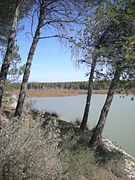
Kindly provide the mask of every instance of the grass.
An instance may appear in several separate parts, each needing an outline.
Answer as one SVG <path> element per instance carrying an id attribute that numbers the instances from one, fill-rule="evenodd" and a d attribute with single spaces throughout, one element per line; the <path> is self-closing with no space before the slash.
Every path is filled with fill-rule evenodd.
<path id="1" fill-rule="evenodd" d="M 89 140 L 92 133 L 89 130 L 85 131 L 85 135 L 81 133 L 77 125 L 72 123 L 71 123 L 60 120 L 56 120 L 58 121 L 58 126 L 60 130 L 61 144 L 60 142 L 59 147 L 61 150 L 60 156 L 63 169 L 63 177 L 75 180 L 86 178 L 84 179 L 102 180 L 107 179 L 127 179 L 126 176 L 124 169 L 124 158 L 122 153 L 118 151 L 112 152 L 107 151 L 104 147 L 105 146 L 100 146 L 97 150 L 96 152 L 91 150 L 88 145 L 88 138 Z"/>
<path id="2" fill-rule="evenodd" d="M 115 152 L 111 153 L 107 151 L 103 146 L 99 147 L 96 152 L 90 149 L 88 145 L 88 142 L 92 133 L 90 130 L 86 130 L 84 134 L 81 133 L 78 126 L 78 122 L 75 124 L 67 122 L 60 120 L 58 115 L 55 113 L 42 112 L 29 110 L 23 113 L 22 119 L 12 119 L 9 125 L 1 131 L 0 136 L 1 145 L 0 148 L 1 155 L 0 166 L 0 175 L 1 179 L 18 179 L 46 179 L 50 180 L 54 179 L 73 180 L 91 180 L 126 179 L 124 172 L 124 168 L 123 155 L 119 152 Z M 4 168 L 6 163 L 6 170 Z"/>

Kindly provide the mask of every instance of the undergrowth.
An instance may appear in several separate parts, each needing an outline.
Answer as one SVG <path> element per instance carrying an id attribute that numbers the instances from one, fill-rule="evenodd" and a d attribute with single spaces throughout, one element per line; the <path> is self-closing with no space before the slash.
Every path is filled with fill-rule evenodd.
<path id="1" fill-rule="evenodd" d="M 74 124 L 59 120 L 57 115 L 52 113 L 40 113 L 37 111 L 30 111 L 29 114 L 32 118 L 26 123 L 23 118 L 13 118 L 10 122 L 7 127 L 2 129 L 0 133 L 0 177 L 4 180 L 8 179 L 13 180 L 30 179 L 34 180 L 41 179 L 54 180 L 52 179 L 65 180 L 91 180 L 126 179 L 123 173 L 123 163 L 121 155 L 115 154 L 110 154 L 106 153 L 101 149 L 96 152 L 92 151 L 88 146 L 88 142 L 84 139 L 83 140 L 78 127 Z"/>

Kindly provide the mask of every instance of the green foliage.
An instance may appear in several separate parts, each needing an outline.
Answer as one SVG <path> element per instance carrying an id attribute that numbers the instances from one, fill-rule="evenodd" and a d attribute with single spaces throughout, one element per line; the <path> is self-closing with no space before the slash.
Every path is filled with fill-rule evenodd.
<path id="1" fill-rule="evenodd" d="M 7 43 L 7 41 L 11 27 L 14 13 L 15 7 L 15 5 L 16 1 L 14 0 L 1 0 L 0 3 L 0 46 L 2 46 L 6 47 Z M 20 16 L 19 20 L 20 20 L 25 17 L 29 15 L 28 14 L 31 10 L 35 2 L 33 1 L 35 0 L 24 0 L 26 1 L 22 1 L 20 11 Z"/>
<path id="2" fill-rule="evenodd" d="M 87 81 L 83 81 L 81 82 L 62 82 L 56 83 L 58 82 L 52 83 L 48 83 L 32 82 L 28 84 L 28 90 L 32 89 L 39 90 L 49 89 L 51 88 L 56 89 L 60 88 L 59 89 L 82 90 L 87 90 L 88 86 L 88 82 Z M 109 88 L 110 82 L 109 80 L 95 80 L 93 83 L 93 89 L 96 90 L 107 90 Z M 118 90 L 127 89 L 127 90 L 129 89 L 133 90 L 135 86 L 135 82 L 134 81 L 130 81 L 122 80 L 118 83 Z M 13 89 L 17 89 L 16 90 L 20 88 L 20 84 L 18 83 L 10 83 L 8 87 Z"/>
<path id="3" fill-rule="evenodd" d="M 24 65 L 20 65 L 22 64 L 21 59 L 19 52 L 19 45 L 18 47 L 17 42 L 14 46 L 12 57 L 9 70 L 8 75 L 8 80 L 6 81 L 11 82 L 13 82 L 19 79 L 19 77 L 23 74 L 24 70 L 25 65 L 24 67 Z M 5 52 L 6 51 L 2 52 L 2 58 L 4 58 Z"/>
<path id="4" fill-rule="evenodd" d="M 128 1 L 128 0 L 117 1 L 108 0 L 102 1 L 95 3 L 92 7 L 90 1 L 90 8 L 89 15 L 86 15 L 87 19 L 85 26 L 84 32 L 80 34 L 81 31 L 79 31 L 79 35 L 81 39 L 80 43 L 84 44 L 84 58 L 84 62 L 91 64 L 92 57 L 97 56 L 97 65 L 95 74 L 95 78 L 98 79 L 106 78 L 107 79 L 112 79 L 115 69 L 119 65 L 117 64 L 122 64 L 123 68 L 123 71 L 121 76 L 123 80 L 131 80 L 135 79 L 134 74 L 135 74 L 134 69 L 135 69 L 134 48 L 135 23 L 135 2 L 132 0 Z"/>
<path id="5" fill-rule="evenodd" d="M 109 27 L 108 32 L 105 37 L 101 47 L 100 52 L 102 55 L 102 56 L 107 58 L 108 59 L 108 63 L 111 63 L 112 67 L 114 67 L 114 69 L 119 62 L 123 65 L 123 71 L 127 68 L 126 67 L 130 65 L 130 63 L 134 64 L 135 60 L 133 59 L 128 60 L 126 59 L 127 53 L 127 51 L 125 47 L 128 43 L 129 39 L 132 39 L 130 38 L 134 37 L 135 27 L 134 23 L 135 19 L 134 17 L 135 11 L 135 5 L 132 0 L 130 1 L 122 0 L 124 1 L 118 2 L 112 1 L 108 1 L 107 0 L 106 5 L 104 8 L 105 12 L 101 12 L 104 13 L 107 20 L 106 22 L 108 26 Z M 128 71 L 123 72 L 129 74 L 128 73 Z M 133 69 L 128 68 L 131 70 Z"/>
<path id="6" fill-rule="evenodd" d="M 21 65 L 22 61 L 21 63 L 21 58 L 19 54 L 19 46 L 16 44 L 15 44 L 13 53 L 11 62 L 10 67 L 8 74 L 8 82 L 13 82 L 17 80 L 19 79 L 17 78 L 21 77 L 19 76 L 23 74 L 25 65 Z"/>
<path id="7" fill-rule="evenodd" d="M 75 90 L 80 89 L 87 89 L 88 83 L 84 81 L 82 82 L 62 82 L 48 83 L 49 82 L 44 83 L 32 82 L 28 84 L 28 89 L 39 89 L 54 88 L 69 89 L 77 89 Z"/>
<path id="8" fill-rule="evenodd" d="M 6 0 L 1 0 L 0 3 L 1 10 L 0 11 L 0 39 L 1 45 L 4 45 L 4 47 L 7 43 L 7 38 L 9 35 L 9 30 L 10 32 L 13 17 L 15 5 L 15 0 L 10 0 L 4 1 Z"/>

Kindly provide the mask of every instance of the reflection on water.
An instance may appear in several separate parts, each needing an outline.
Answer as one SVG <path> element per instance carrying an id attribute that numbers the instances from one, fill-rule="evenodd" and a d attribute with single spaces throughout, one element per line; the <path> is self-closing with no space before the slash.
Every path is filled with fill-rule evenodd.
<path id="1" fill-rule="evenodd" d="M 135 101 L 131 101 L 132 96 L 128 96 L 124 98 L 119 96 L 120 95 L 115 95 L 114 99 L 111 106 L 104 131 L 104 135 L 105 137 L 110 139 L 111 140 L 120 147 L 121 147 L 126 151 L 135 157 Z M 79 96 L 61 97 L 37 98 L 33 99 L 29 99 L 32 103 L 33 108 L 56 112 L 61 115 L 62 119 L 66 120 L 67 121 L 73 121 L 77 118 L 81 120 L 83 113 L 85 105 L 86 95 L 77 95 Z M 91 129 L 95 126 L 100 114 L 101 109 L 104 103 L 106 96 L 107 95 L 97 95 L 97 94 L 92 96 L 91 109 L 90 109 L 88 126 Z"/>

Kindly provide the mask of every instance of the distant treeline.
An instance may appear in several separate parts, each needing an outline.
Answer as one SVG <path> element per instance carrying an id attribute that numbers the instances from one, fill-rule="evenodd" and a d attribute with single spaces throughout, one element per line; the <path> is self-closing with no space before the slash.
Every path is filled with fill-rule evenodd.
<path id="1" fill-rule="evenodd" d="M 48 82 L 44 83 L 36 82 L 30 82 L 28 85 L 28 90 L 33 89 L 37 90 L 42 89 L 47 89 L 52 88 L 57 89 L 55 88 L 60 89 L 70 89 L 79 90 L 77 89 L 82 90 L 87 90 L 88 88 L 88 82 L 86 81 L 80 81 L 82 82 L 78 81 L 80 82 Z M 109 88 L 110 82 L 111 81 L 103 80 L 101 81 L 94 81 L 93 84 L 93 89 L 96 90 L 103 89 L 101 90 L 107 89 Z M 118 89 L 122 89 L 123 88 L 128 87 L 128 89 L 130 89 L 134 87 L 135 87 L 135 82 L 132 82 L 120 81 L 118 85 Z M 16 90 L 20 88 L 20 83 L 12 83 L 11 85 L 10 83 L 10 87 L 16 89 Z"/>

